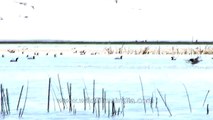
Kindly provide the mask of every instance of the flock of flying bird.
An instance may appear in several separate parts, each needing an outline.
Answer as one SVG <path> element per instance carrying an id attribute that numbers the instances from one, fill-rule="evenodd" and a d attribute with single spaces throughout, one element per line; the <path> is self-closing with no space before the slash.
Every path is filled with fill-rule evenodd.
<path id="1" fill-rule="evenodd" d="M 27 7 L 31 7 L 34 11 L 35 7 L 36 6 L 32 5 L 28 4 L 30 3 L 24 2 L 19 2 L 15 1 L 15 3 L 16 3 L 23 6 Z M 4 19 L 1 15 L 0 17 L 0 21 L 3 21 Z M 23 18 L 28 18 L 29 16 L 28 15 L 24 15 Z M 115 0 L 116 5 L 118 2 L 118 0 Z"/>
<path id="2" fill-rule="evenodd" d="M 19 6 L 23 6 L 32 8 L 33 11 L 35 8 L 35 6 L 33 5 L 28 4 L 30 3 L 24 2 L 19 2 L 15 1 L 15 3 L 21 5 Z M 28 18 L 30 17 L 28 15 L 24 15 L 23 17 L 23 15 L 19 15 L 19 17 Z M 0 21 L 2 21 L 6 19 L 2 16 L 0 16 Z"/>

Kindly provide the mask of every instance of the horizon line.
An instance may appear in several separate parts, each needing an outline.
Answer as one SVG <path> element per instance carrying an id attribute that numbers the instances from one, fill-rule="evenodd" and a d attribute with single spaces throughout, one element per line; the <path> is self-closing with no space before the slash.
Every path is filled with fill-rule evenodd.
<path id="1" fill-rule="evenodd" d="M 50 40 L 46 39 L 42 40 L 41 39 L 37 40 L 33 40 L 28 39 L 30 40 L 0 40 L 0 44 L 23 44 L 28 43 L 37 44 L 41 43 L 52 44 L 56 43 L 54 44 L 126 44 L 124 43 L 129 44 L 213 44 L 213 40 L 211 41 L 206 41 L 190 40 L 192 41 L 186 40 L 175 40 L 170 41 L 166 40 L 122 40 L 108 40 L 103 41 L 93 40 L 94 41 L 90 40 L 91 41 L 87 40 Z"/>

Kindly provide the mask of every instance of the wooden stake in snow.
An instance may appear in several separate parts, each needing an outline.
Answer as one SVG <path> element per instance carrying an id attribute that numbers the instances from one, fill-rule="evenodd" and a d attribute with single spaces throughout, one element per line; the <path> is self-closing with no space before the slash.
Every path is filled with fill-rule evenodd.
<path id="1" fill-rule="evenodd" d="M 143 85 L 140 75 L 139 77 L 141 85 L 142 97 L 143 99 L 144 111 L 146 115 L 146 106 L 144 94 Z"/>
<path id="2" fill-rule="evenodd" d="M 166 102 L 158 89 L 157 90 L 164 104 L 168 111 L 170 115 L 171 117 L 172 115 L 169 108 L 168 107 Z"/>
<path id="3" fill-rule="evenodd" d="M 203 108 L 204 106 L 204 105 L 206 101 L 208 95 L 210 91 L 211 90 L 208 90 L 203 103 Z"/>
<path id="4" fill-rule="evenodd" d="M 183 85 L 184 86 L 186 93 L 187 97 L 190 110 L 191 113 L 192 111 L 191 105 L 188 92 L 186 87 L 184 83 Z"/>

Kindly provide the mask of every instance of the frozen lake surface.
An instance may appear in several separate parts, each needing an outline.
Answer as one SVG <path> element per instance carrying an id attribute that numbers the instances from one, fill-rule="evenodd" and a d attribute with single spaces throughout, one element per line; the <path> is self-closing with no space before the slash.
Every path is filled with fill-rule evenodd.
<path id="1" fill-rule="evenodd" d="M 195 120 L 206 119 L 213 119 L 212 110 L 212 103 L 213 99 L 212 88 L 212 84 L 213 60 L 211 55 L 200 55 L 202 60 L 199 64 L 192 65 L 186 62 L 189 58 L 197 57 L 197 55 L 177 55 L 177 60 L 173 61 L 171 59 L 171 55 L 124 55 L 122 60 L 115 60 L 114 58 L 120 56 L 118 55 L 59 55 L 55 57 L 52 55 L 40 55 L 31 60 L 26 58 L 26 54 L 8 53 L 4 57 L 0 58 L 0 74 L 1 78 L 0 82 L 4 88 L 8 88 L 10 102 L 11 114 L 6 116 L 5 119 L 18 119 L 19 112 L 16 109 L 21 88 L 22 85 L 24 85 L 23 93 L 20 104 L 20 108 L 22 108 L 24 103 L 27 81 L 29 81 L 29 85 L 28 96 L 24 113 L 22 119 L 78 119 L 82 120 L 87 119 L 108 119 L 150 120 L 155 119 L 166 120 L 183 119 L 187 120 L 191 119 Z M 124 97 L 125 103 L 124 116 L 122 115 L 111 117 L 101 109 L 100 114 L 100 118 L 97 117 L 97 115 L 92 113 L 92 103 L 86 105 L 88 110 L 84 111 L 83 106 L 83 89 L 86 87 L 90 103 L 92 102 L 93 88 L 93 81 L 94 79 L 96 84 L 95 91 L 95 98 L 101 98 L 102 94 L 102 87 L 106 92 L 106 96 L 107 100 L 114 100 L 116 109 L 121 108 L 121 96 Z M 58 76 L 59 76 L 61 83 L 64 98 L 66 101 L 66 109 L 61 111 L 61 113 L 53 94 L 51 92 L 50 113 L 47 112 L 48 81 L 50 77 L 52 81 L 52 86 L 58 99 L 60 99 L 60 95 L 58 81 Z M 68 101 L 67 82 L 72 83 L 72 94 L 73 104 L 76 109 L 76 115 L 68 111 Z M 144 112 L 144 108 L 141 87 L 140 76 L 143 84 L 144 95 L 146 102 L 146 113 Z M 171 117 L 157 90 L 158 89 L 166 101 L 172 115 Z M 187 96 L 183 84 L 187 87 L 191 104 L 192 112 L 190 112 Z M 151 96 L 154 96 L 153 112 L 150 106 Z M 158 98 L 158 103 L 159 115 L 155 107 L 156 97 Z M 15 58 L 19 57 L 18 62 L 10 62 L 10 60 Z M 204 105 L 203 102 L 208 90 L 210 91 Z M 209 104 L 209 115 L 206 114 L 207 104 Z M 1 113 L 0 118 L 4 118 Z M 62 103 L 60 103 L 61 109 L 62 107 Z"/>

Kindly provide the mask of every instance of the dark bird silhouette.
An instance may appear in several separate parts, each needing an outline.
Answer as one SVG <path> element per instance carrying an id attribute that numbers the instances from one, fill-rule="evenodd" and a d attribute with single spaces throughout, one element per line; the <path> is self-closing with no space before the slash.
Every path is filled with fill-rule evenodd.
<path id="1" fill-rule="evenodd" d="M 15 59 L 11 59 L 10 62 L 17 62 L 18 61 L 18 57 Z"/>
<path id="2" fill-rule="evenodd" d="M 172 55 L 171 60 L 175 60 L 177 59 L 173 56 Z"/>
<path id="3" fill-rule="evenodd" d="M 122 54 L 120 57 L 117 57 L 114 59 L 118 60 L 123 59 L 123 58 Z"/>
<path id="4" fill-rule="evenodd" d="M 17 2 L 18 4 L 26 6 L 28 4 L 25 2 Z"/>
<path id="5" fill-rule="evenodd" d="M 27 55 L 27 59 L 35 59 L 35 56 L 30 57 L 28 56 Z"/>
<path id="6" fill-rule="evenodd" d="M 32 5 L 31 8 L 34 9 L 36 8 Z"/>
<path id="7" fill-rule="evenodd" d="M 2 16 L 1 18 L 0 16 L 0 20 L 3 20 Z"/>
<path id="8" fill-rule="evenodd" d="M 116 4 L 118 3 L 118 0 L 115 0 Z"/>
<path id="9" fill-rule="evenodd" d="M 196 64 L 200 62 L 201 61 L 203 61 L 199 59 L 200 57 L 199 56 L 195 58 L 190 58 L 187 62 L 191 63 L 192 64 Z"/>

